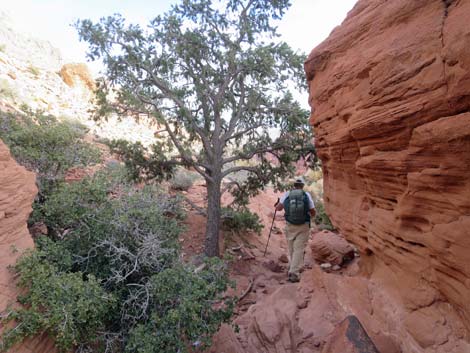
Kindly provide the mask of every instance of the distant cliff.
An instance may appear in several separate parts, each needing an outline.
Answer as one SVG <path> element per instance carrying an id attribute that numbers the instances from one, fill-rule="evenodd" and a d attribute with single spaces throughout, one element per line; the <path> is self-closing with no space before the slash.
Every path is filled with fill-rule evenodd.
<path id="1" fill-rule="evenodd" d="M 108 122 L 98 123 L 91 118 L 90 112 L 93 108 L 93 92 L 95 88 L 95 79 L 90 73 L 86 64 L 82 63 L 64 63 L 59 50 L 55 48 L 46 40 L 34 38 L 30 35 L 22 33 L 16 29 L 6 15 L 0 11 L 0 110 L 14 111 L 25 105 L 34 110 L 41 110 L 56 116 L 79 121 L 90 128 L 91 133 L 101 138 L 120 138 L 132 141 L 140 141 L 145 145 L 149 145 L 155 141 L 154 131 L 160 130 L 157 126 L 153 125 L 154 119 L 144 116 L 137 122 L 131 117 L 125 117 L 120 120 L 115 117 L 110 117 Z"/>
<path id="2" fill-rule="evenodd" d="M 310 54 L 305 66 L 310 88 L 311 120 L 315 132 L 317 149 L 323 164 L 326 208 L 335 226 L 367 256 L 363 261 L 371 274 L 378 265 L 388 268 L 388 281 L 393 283 L 409 313 L 404 318 L 406 328 L 422 347 L 445 344 L 444 324 L 426 309 L 449 301 L 470 329 L 470 212 L 470 44 L 470 1 L 434 0 L 360 0 L 343 24 L 334 30 L 330 37 Z M 423 326 L 435 333 L 423 339 Z M 455 348 L 446 351 L 464 352 Z"/>

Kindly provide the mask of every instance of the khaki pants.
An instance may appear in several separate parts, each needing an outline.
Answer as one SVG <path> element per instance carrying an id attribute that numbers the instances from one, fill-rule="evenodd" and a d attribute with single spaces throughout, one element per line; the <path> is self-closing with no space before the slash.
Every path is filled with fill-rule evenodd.
<path id="1" fill-rule="evenodd" d="M 310 232 L 309 224 L 307 223 L 301 225 L 297 225 L 291 224 L 287 222 L 286 225 L 285 232 L 288 245 L 289 257 L 289 272 L 299 276 L 300 270 L 303 266 L 304 260 L 305 247 L 308 241 Z"/>

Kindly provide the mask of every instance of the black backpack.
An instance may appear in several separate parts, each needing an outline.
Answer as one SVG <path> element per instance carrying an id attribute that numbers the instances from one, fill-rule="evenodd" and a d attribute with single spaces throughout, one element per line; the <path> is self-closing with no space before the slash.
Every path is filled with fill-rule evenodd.
<path id="1" fill-rule="evenodd" d="M 288 196 L 283 203 L 285 211 L 285 218 L 289 223 L 298 225 L 310 222 L 308 195 L 301 189 L 296 189 L 289 192 Z"/>

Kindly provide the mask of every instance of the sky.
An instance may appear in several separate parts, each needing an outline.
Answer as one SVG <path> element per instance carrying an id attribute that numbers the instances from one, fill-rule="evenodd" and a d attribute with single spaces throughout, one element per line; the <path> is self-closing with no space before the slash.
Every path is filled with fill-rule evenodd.
<path id="1" fill-rule="evenodd" d="M 89 18 L 95 20 L 114 13 L 120 13 L 131 22 L 145 25 L 149 19 L 170 9 L 171 4 L 176 3 L 177 0 L 36 0 L 0 0 L 0 9 L 5 10 L 10 15 L 15 27 L 24 32 L 30 33 L 39 38 L 49 40 L 53 46 L 59 48 L 66 62 L 84 62 L 87 47 L 85 43 L 79 41 L 76 29 L 70 25 L 78 19 Z M 292 47 L 308 53 L 317 45 L 326 38 L 333 28 L 341 23 L 347 13 L 354 5 L 357 0 L 292 0 L 292 6 L 283 18 L 278 27 L 283 39 Z"/>
<path id="2" fill-rule="evenodd" d="M 117 13 L 121 13 L 130 23 L 138 23 L 145 27 L 148 20 L 168 10 L 178 0 L 0 0 L 0 11 L 6 11 L 13 23 L 13 27 L 22 32 L 28 33 L 37 38 L 48 40 L 55 47 L 59 49 L 65 62 L 87 62 L 86 55 L 87 45 L 79 40 L 76 29 L 71 25 L 79 19 L 91 19 L 95 21 L 102 17 Z M 352 9 L 357 0 L 291 0 L 292 5 L 279 24 L 278 31 L 281 35 L 281 39 L 285 41 L 293 48 L 307 54 L 316 46 L 326 39 L 330 32 L 344 20 L 348 11 Z M 97 63 L 88 63 L 93 74 L 97 75 L 102 67 Z M 306 102 L 307 97 L 295 97 L 301 101 Z"/>

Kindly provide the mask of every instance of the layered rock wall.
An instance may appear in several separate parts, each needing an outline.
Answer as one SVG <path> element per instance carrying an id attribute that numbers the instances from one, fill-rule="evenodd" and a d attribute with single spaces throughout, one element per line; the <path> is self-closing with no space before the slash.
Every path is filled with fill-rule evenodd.
<path id="1" fill-rule="evenodd" d="M 359 0 L 342 25 L 334 30 L 328 39 L 313 50 L 305 64 L 310 89 L 311 121 L 315 132 L 317 149 L 323 164 L 325 205 L 335 226 L 367 255 L 365 263 L 384 265 L 402 287 L 399 291 L 406 308 L 415 315 L 434 303 L 450 302 L 470 328 L 470 202 L 470 44 L 470 1 L 466 0 Z"/>
<path id="2" fill-rule="evenodd" d="M 14 265 L 17 259 L 25 250 L 34 246 L 33 241 L 28 231 L 26 223 L 30 213 L 32 203 L 37 192 L 34 173 L 28 172 L 13 159 L 4 143 L 0 139 L 0 290 L 0 312 L 4 311 L 9 304 L 15 303 L 18 292 L 12 272 L 9 270 L 9 266 Z M 8 351 L 12 353 L 48 353 L 56 351 L 51 340 L 43 335 L 27 340 Z"/>
<path id="3" fill-rule="evenodd" d="M 9 302 L 16 301 L 17 288 L 14 283 L 12 273 L 8 270 L 8 266 L 13 265 L 18 257 L 25 249 L 33 247 L 33 241 L 28 231 L 26 222 L 31 211 L 31 206 L 37 191 L 35 184 L 35 177 L 34 173 L 28 172 L 22 167 L 17 164 L 10 154 L 4 143 L 0 139 L 0 286 L 2 289 L 0 292 L 0 311 L 4 310 Z"/>

